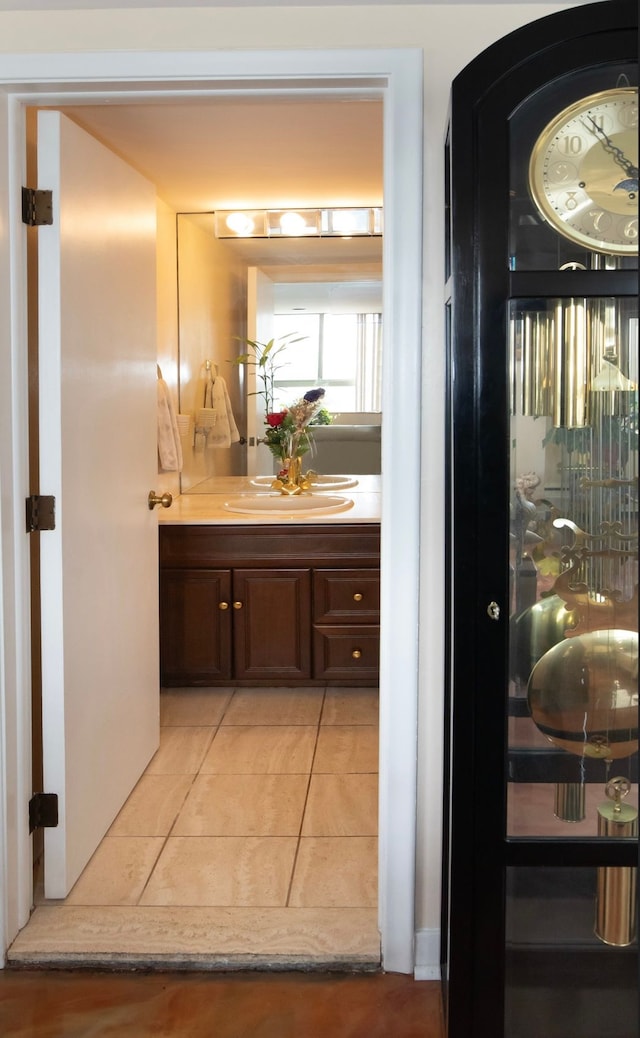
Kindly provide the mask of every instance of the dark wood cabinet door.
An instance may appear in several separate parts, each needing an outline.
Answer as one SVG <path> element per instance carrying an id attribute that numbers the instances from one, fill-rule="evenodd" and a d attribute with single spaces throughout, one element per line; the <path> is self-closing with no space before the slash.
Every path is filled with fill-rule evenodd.
<path id="1" fill-rule="evenodd" d="M 231 570 L 175 569 L 162 571 L 160 587 L 160 616 L 161 680 L 164 685 L 205 685 L 213 681 L 231 679 L 231 628 L 233 611 L 231 605 Z"/>
<path id="2" fill-rule="evenodd" d="M 310 612 L 311 590 L 311 573 L 309 569 L 238 569 L 233 572 L 233 590 L 234 674 L 238 680 L 249 679 L 274 681 L 298 679 L 302 681 L 309 678 L 311 673 L 310 642 L 311 619 Z"/>
<path id="3" fill-rule="evenodd" d="M 369 682 L 373 685 L 377 683 L 379 678 L 379 627 L 375 625 L 319 625 L 314 628 L 314 678 L 330 681 Z"/>

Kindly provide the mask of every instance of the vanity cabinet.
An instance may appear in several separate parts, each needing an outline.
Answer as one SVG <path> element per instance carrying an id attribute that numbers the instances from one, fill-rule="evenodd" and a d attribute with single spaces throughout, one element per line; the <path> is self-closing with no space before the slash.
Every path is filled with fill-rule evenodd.
<path id="1" fill-rule="evenodd" d="M 160 527 L 160 620 L 161 682 L 166 686 L 234 684 L 261 685 L 375 684 L 378 679 L 379 626 L 379 527 L 376 523 L 347 525 L 263 526 L 165 525 Z"/>

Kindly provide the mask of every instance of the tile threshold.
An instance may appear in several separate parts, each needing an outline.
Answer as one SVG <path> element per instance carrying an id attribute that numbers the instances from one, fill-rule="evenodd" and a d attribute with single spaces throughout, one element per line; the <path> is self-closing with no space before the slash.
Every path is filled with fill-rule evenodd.
<path id="1" fill-rule="evenodd" d="M 380 968 L 380 942 L 375 909 L 210 908 L 104 907 L 54 906 L 39 906 L 6 954 L 9 967 L 103 968 L 108 969 L 278 970 L 373 971 Z"/>
<path id="2" fill-rule="evenodd" d="M 86 952 L 79 957 L 77 953 L 71 953 L 22 955 L 7 959 L 7 967 L 14 970 L 54 969 L 65 970 L 99 970 L 117 972 L 133 971 L 156 972 L 261 972 L 376 973 L 382 970 L 379 955 L 366 959 L 344 955 L 328 959 L 301 956 L 235 955 L 231 956 L 201 955 L 196 954 L 183 956 L 150 954 L 132 955 L 125 953 L 106 954 Z"/>

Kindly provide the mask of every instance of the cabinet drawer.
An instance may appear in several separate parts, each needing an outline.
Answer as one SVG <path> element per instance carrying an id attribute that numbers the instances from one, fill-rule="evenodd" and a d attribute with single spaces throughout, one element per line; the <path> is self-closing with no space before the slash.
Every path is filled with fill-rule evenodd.
<path id="1" fill-rule="evenodd" d="M 314 678 L 329 680 L 360 680 L 365 679 L 374 683 L 378 682 L 379 664 L 379 628 L 374 625 L 347 626 L 343 625 L 323 625 L 314 627 Z"/>
<path id="2" fill-rule="evenodd" d="M 314 571 L 314 623 L 319 624 L 334 624 L 343 623 L 356 624 L 379 623 L 380 578 L 378 569 L 323 569 Z"/>

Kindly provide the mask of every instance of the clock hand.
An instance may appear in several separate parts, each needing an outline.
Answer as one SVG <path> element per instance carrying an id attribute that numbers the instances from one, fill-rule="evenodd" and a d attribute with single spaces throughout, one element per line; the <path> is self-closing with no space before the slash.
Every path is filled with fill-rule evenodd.
<path id="1" fill-rule="evenodd" d="M 612 155 L 615 162 L 622 167 L 630 178 L 638 180 L 638 167 L 631 162 L 624 154 L 621 149 L 614 145 L 611 139 L 589 114 L 588 117 L 592 124 L 592 127 L 586 126 L 600 141 L 605 151 Z"/>

